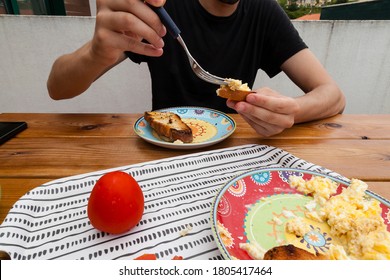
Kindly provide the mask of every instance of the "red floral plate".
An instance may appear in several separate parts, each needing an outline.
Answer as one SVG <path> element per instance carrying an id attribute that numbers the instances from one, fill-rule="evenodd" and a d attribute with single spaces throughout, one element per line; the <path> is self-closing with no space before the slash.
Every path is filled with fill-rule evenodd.
<path id="1" fill-rule="evenodd" d="M 288 180 L 291 175 L 299 176 L 308 181 L 313 176 L 327 177 L 339 184 L 337 193 L 341 193 L 342 188 L 348 187 L 348 182 L 334 177 L 311 171 L 287 168 L 270 168 L 252 171 L 241 175 L 228 182 L 217 194 L 212 206 L 211 217 L 213 235 L 222 254 L 225 259 L 241 259 L 246 260 L 251 258 L 246 251 L 240 248 L 240 243 L 250 243 L 254 242 L 260 246 L 262 250 L 266 251 L 273 247 L 285 244 L 293 244 L 298 247 L 314 252 L 326 252 L 332 242 L 332 238 L 329 233 L 330 229 L 327 224 L 304 218 L 305 205 L 314 198 L 303 194 L 290 187 Z M 291 218 L 288 213 L 298 216 L 303 217 L 313 230 L 303 237 L 298 237 L 285 231 L 284 226 L 285 222 Z M 371 191 L 366 191 L 369 199 L 378 199 L 381 203 L 382 215 L 390 232 L 390 202 Z"/>

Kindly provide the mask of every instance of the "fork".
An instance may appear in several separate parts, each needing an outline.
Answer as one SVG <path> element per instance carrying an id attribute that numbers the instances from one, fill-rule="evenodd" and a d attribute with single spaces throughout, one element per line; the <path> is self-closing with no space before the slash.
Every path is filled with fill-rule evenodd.
<path id="1" fill-rule="evenodd" d="M 180 30 L 166 11 L 163 7 L 155 7 L 149 4 L 149 6 L 159 17 L 162 22 L 165 26 L 172 37 L 178 41 L 185 51 L 189 60 L 191 68 L 196 75 L 203 80 L 210 83 L 220 85 L 227 85 L 228 83 L 225 79 L 211 74 L 203 69 L 192 56 L 187 47 L 184 41 L 180 35 L 181 31 Z"/>

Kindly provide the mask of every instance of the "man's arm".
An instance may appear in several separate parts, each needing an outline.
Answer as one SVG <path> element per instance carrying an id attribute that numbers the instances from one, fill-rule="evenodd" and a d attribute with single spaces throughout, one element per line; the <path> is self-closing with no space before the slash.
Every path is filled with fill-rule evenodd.
<path id="1" fill-rule="evenodd" d="M 89 88 L 91 84 L 103 74 L 115 65 L 105 65 L 99 62 L 99 59 L 95 59 L 89 50 L 90 50 L 91 41 L 90 41 L 74 52 L 69 54 L 62 55 L 54 62 L 47 82 L 47 86 L 50 97 L 55 100 L 66 99 L 72 98 L 82 93 Z M 123 58 L 119 58 L 118 63 L 126 57 L 123 52 Z"/>
<path id="2" fill-rule="evenodd" d="M 244 102 L 235 102 L 228 100 L 227 105 L 235 110 L 255 129 L 257 133 L 263 136 L 271 136 L 279 133 L 297 123 L 309 121 L 329 117 L 342 112 L 345 106 L 345 97 L 335 82 L 326 71 L 310 50 L 304 49 L 287 60 L 281 67 L 282 69 L 294 83 L 302 89 L 305 95 L 295 98 L 288 97 L 269 88 L 263 88 L 257 89 L 255 94 L 249 94 Z"/>
<path id="3" fill-rule="evenodd" d="M 101 0 L 97 2 L 97 12 L 95 30 L 92 40 L 87 43 L 73 53 L 63 55 L 56 60 L 53 65 L 47 81 L 47 87 L 50 95 L 54 100 L 71 98 L 80 94 L 86 90 L 97 79 L 103 74 L 125 58 L 124 52 L 129 51 L 150 56 L 158 56 L 162 55 L 164 43 L 162 39 L 166 32 L 165 28 L 158 17 L 144 2 L 137 0 Z M 166 0 L 147 0 L 151 5 L 160 6 L 164 4 Z M 144 38 L 148 43 L 142 42 Z"/>
<path id="4" fill-rule="evenodd" d="M 288 60 L 282 65 L 282 69 L 290 79 L 306 93 L 306 94 L 296 98 L 299 105 L 300 109 L 296 114 L 294 119 L 296 123 L 326 118 L 343 112 L 345 105 L 345 98 L 342 92 L 336 83 L 327 72 L 322 65 L 310 50 L 306 49 L 299 52 Z"/>

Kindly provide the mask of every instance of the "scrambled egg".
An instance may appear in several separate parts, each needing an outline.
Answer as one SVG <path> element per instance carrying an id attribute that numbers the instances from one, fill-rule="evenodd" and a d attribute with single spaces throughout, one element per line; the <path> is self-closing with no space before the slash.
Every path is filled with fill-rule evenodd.
<path id="1" fill-rule="evenodd" d="M 337 184 L 329 179 L 321 177 L 313 176 L 310 180 L 306 181 L 299 177 L 290 176 L 290 186 L 306 194 L 312 194 L 315 201 L 322 206 L 316 215 L 314 211 L 309 211 L 307 217 L 311 215 L 313 219 L 320 219 L 328 223 L 331 229 L 331 235 L 335 238 L 337 238 L 342 246 L 332 246 L 329 255 L 331 259 L 390 259 L 390 234 L 387 229 L 381 214 L 382 210 L 380 206 L 380 202 L 375 199 L 366 197 L 365 192 L 369 186 L 363 182 L 353 178 L 349 187 L 344 189 L 339 195 L 330 196 L 336 193 L 337 188 Z"/>
<path id="2" fill-rule="evenodd" d="M 313 176 L 310 180 L 306 181 L 301 177 L 295 176 L 290 176 L 289 179 L 290 186 L 305 194 L 311 194 L 316 202 L 322 205 L 330 198 L 330 196 L 336 193 L 338 187 L 337 183 L 328 178 L 317 176 Z"/>
<path id="3" fill-rule="evenodd" d="M 378 200 L 368 197 L 365 192 L 368 188 L 367 184 L 357 179 L 352 179 L 350 184 L 347 188 L 343 188 L 341 193 L 336 195 L 338 184 L 330 179 L 318 176 L 314 176 L 307 181 L 300 177 L 294 176 L 290 176 L 289 181 L 290 186 L 305 194 L 311 194 L 314 199 L 305 205 L 305 217 L 318 222 L 327 222 L 330 228 L 330 233 L 334 241 L 330 246 L 329 250 L 326 254 L 328 259 L 333 260 L 362 259 L 390 259 L 390 232 L 387 231 L 387 227 L 381 215 L 382 209 Z M 310 228 L 301 217 L 295 216 L 291 211 L 283 210 L 283 216 L 291 218 L 285 225 L 285 231 L 299 236 L 303 236 L 310 231 Z M 239 243 L 240 248 L 244 250 L 254 259 L 263 259 L 265 251 L 255 242 L 248 243 Z M 221 230 L 220 234 L 223 237 L 228 238 L 230 234 Z M 276 217 L 272 218 L 276 224 L 281 225 L 282 221 Z"/>
<path id="4" fill-rule="evenodd" d="M 251 90 L 246 82 L 243 85 L 241 80 L 233 79 L 227 79 L 224 81 L 228 83 L 227 87 L 228 86 L 230 89 L 230 90 L 234 91 L 236 90 L 249 91 Z"/>
<path id="5" fill-rule="evenodd" d="M 227 247 L 229 248 L 230 247 L 234 244 L 234 241 L 232 236 L 230 232 L 225 228 L 223 224 L 218 221 L 217 222 L 217 231 L 220 236 L 221 239 L 223 244 Z"/>
<path id="6" fill-rule="evenodd" d="M 250 257 L 255 260 L 262 260 L 264 259 L 264 255 L 266 251 L 261 248 L 257 243 L 258 242 L 251 242 L 249 243 L 239 243 L 239 247 L 247 252 Z"/>
<path id="7" fill-rule="evenodd" d="M 353 179 L 349 187 L 344 189 L 341 194 L 330 198 L 321 210 L 323 215 L 323 219 L 330 225 L 332 235 L 338 238 L 348 254 L 351 258 L 362 259 L 390 259 L 390 234 L 387 229 L 381 214 L 382 210 L 379 201 L 375 199 L 369 199 L 365 197 L 365 191 L 368 186 L 363 182 L 359 180 Z"/>
<path id="8" fill-rule="evenodd" d="M 293 219 L 288 221 L 287 222 L 285 226 L 286 231 L 297 236 L 301 236 L 302 237 L 306 235 L 307 233 L 311 231 L 311 229 L 309 225 L 305 223 L 302 217 L 297 217 Z"/>
<path id="9" fill-rule="evenodd" d="M 348 260 L 350 259 L 345 251 L 343 246 L 331 244 L 328 252 L 327 253 L 328 258 L 331 260 Z"/>
<path id="10" fill-rule="evenodd" d="M 186 228 L 181 231 L 180 230 L 180 235 L 183 237 L 187 235 L 193 228 L 191 225 L 187 225 Z"/>

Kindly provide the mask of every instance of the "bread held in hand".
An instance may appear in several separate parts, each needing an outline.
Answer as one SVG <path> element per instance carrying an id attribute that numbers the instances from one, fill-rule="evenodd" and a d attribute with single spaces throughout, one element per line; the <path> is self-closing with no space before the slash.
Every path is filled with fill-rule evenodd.
<path id="1" fill-rule="evenodd" d="M 244 85 L 240 80 L 232 79 L 226 79 L 227 84 L 226 85 L 222 85 L 218 88 L 216 92 L 218 96 L 224 98 L 229 99 L 235 101 L 244 101 L 249 93 L 253 93 L 246 83 Z"/>

